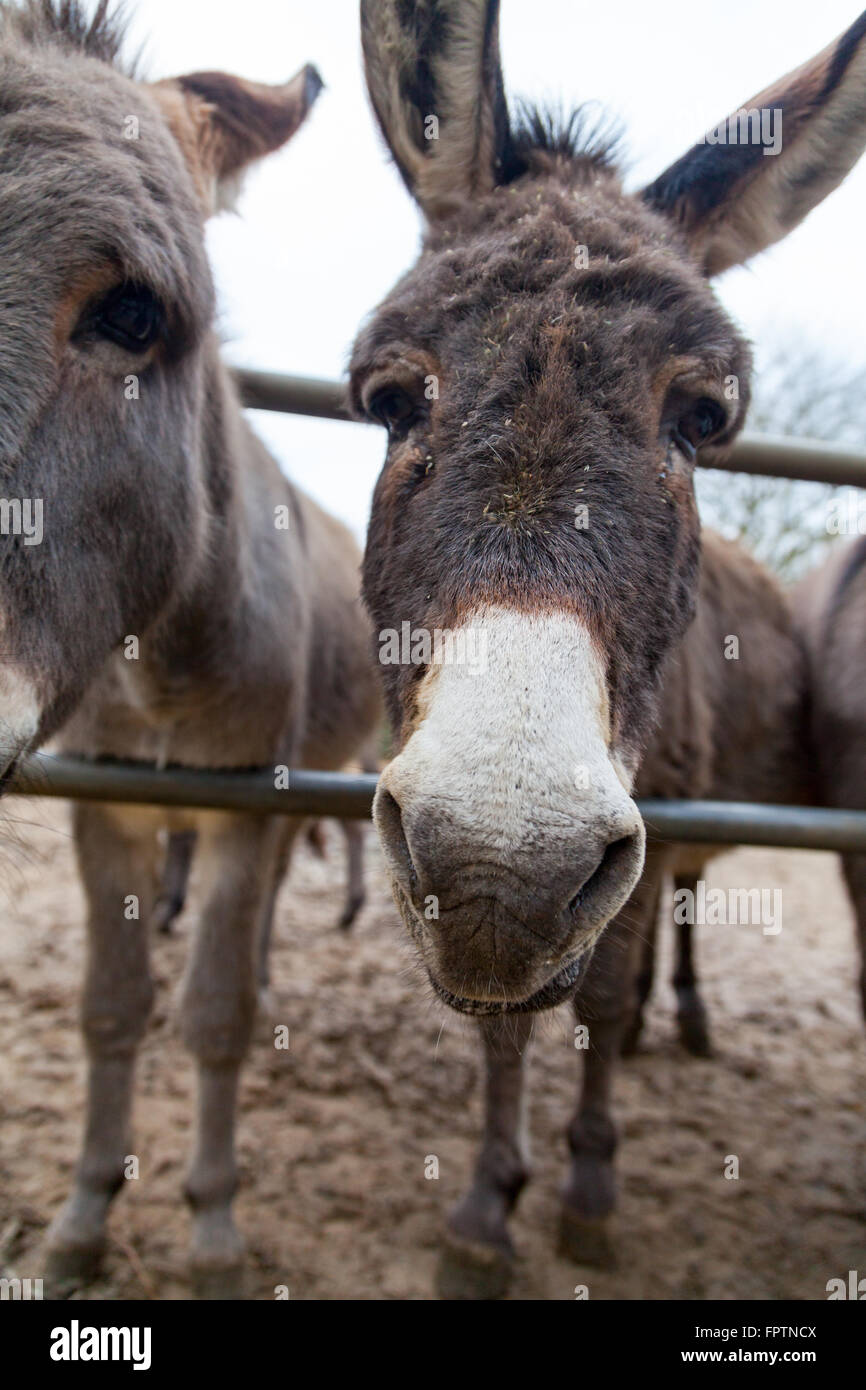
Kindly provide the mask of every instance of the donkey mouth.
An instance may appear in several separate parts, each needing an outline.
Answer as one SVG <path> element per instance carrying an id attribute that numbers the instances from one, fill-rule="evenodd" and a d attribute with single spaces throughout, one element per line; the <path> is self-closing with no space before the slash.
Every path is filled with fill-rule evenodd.
<path id="1" fill-rule="evenodd" d="M 545 1011 L 556 1007 L 571 997 L 577 984 L 581 971 L 582 958 L 578 957 L 567 964 L 544 986 L 527 998 L 520 1000 L 483 1000 L 467 998 L 454 994 L 438 983 L 428 971 L 430 981 L 438 997 L 450 1008 L 461 1013 L 478 1017 L 496 1016 Z"/>

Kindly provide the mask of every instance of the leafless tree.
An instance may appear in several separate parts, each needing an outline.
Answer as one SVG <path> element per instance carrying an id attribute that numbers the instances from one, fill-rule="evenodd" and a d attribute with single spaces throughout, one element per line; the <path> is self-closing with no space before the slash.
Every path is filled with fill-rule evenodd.
<path id="1" fill-rule="evenodd" d="M 749 549 L 787 581 L 793 581 L 820 559 L 827 546 L 839 538 L 827 525 L 832 503 L 840 494 L 833 486 L 700 469 L 696 489 L 703 522 L 729 536 L 743 539 Z M 755 389 L 747 423 L 749 432 L 813 438 L 866 451 L 866 368 L 841 362 L 820 349 L 801 349 L 778 340 L 765 354 L 758 353 Z"/>

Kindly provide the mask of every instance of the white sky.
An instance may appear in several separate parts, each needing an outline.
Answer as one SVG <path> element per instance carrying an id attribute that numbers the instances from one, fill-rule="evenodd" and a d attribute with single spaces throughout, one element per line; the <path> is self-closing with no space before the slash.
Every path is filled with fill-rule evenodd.
<path id="1" fill-rule="evenodd" d="M 262 81 L 283 81 L 306 61 L 315 61 L 327 85 L 306 125 L 287 149 L 269 159 L 249 177 L 237 215 L 224 215 L 210 225 L 210 246 L 220 297 L 227 356 L 236 363 L 304 375 L 340 377 L 358 324 L 415 258 L 420 221 L 377 136 L 362 83 L 356 0 L 134 0 L 133 42 L 145 42 L 146 72 L 154 77 L 217 67 Z M 620 0 L 600 6 L 580 0 L 502 0 L 503 65 L 508 93 L 538 99 L 599 102 L 625 124 L 630 187 L 649 181 L 730 111 L 825 46 L 855 20 L 859 0 L 726 0 L 720 5 L 690 0 Z M 847 181 L 783 243 L 720 281 L 720 297 L 757 344 L 791 337 L 849 357 L 852 367 L 865 364 L 866 158 Z M 371 428 L 256 412 L 255 423 L 289 474 L 363 536 L 372 488 L 384 454 L 384 434 Z"/>

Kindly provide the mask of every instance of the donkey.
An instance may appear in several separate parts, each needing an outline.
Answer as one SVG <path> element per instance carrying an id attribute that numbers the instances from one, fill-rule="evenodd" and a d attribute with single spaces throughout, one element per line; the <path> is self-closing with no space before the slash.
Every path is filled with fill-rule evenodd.
<path id="1" fill-rule="evenodd" d="M 703 545 L 696 616 L 682 641 L 666 661 L 660 720 L 636 777 L 639 796 L 805 803 L 812 786 L 805 754 L 808 727 L 806 657 L 785 592 L 771 574 L 739 546 L 706 531 Z M 573 1163 L 562 1195 L 560 1249 L 582 1262 L 609 1263 L 614 1251 L 605 1221 L 604 1198 L 612 1205 L 616 1135 L 610 1109 L 617 1054 L 605 1028 L 609 1016 L 625 1019 L 622 1051 L 635 1049 L 652 975 L 652 953 L 664 877 L 673 874 L 678 887 L 695 890 L 705 864 L 721 846 L 669 844 L 651 838 L 642 877 L 627 905 L 611 922 L 574 997 L 575 1017 L 586 1027 L 583 1087 L 568 1133 Z M 515 1255 L 506 1222 L 530 1173 L 523 1095 L 532 1018 L 489 1017 L 482 1024 L 487 1070 L 484 1138 L 469 1191 L 450 1216 L 439 1284 L 446 1296 L 491 1296 L 505 1291 Z M 680 1031 L 696 1053 L 710 1051 L 704 1011 L 692 977 L 675 978 Z M 592 1155 L 590 1139 L 606 1140 L 606 1159 Z"/>
<path id="2" fill-rule="evenodd" d="M 531 108 L 509 117 L 499 62 L 497 0 L 361 0 L 362 38 L 371 103 L 398 168 L 427 221 L 420 257 L 362 329 L 350 365 L 354 412 L 388 429 L 387 458 L 375 490 L 364 566 L 363 593 L 388 660 L 381 672 L 398 751 L 381 776 L 373 813 L 399 911 L 436 996 L 521 1042 L 535 1013 L 580 992 L 592 1005 L 593 1023 L 579 1118 L 570 1131 L 573 1159 L 567 1205 L 587 1223 L 603 1221 L 614 1204 L 609 1084 L 624 1025 L 632 964 L 616 933 L 601 934 L 634 894 L 654 897 L 654 853 L 644 873 L 645 833 L 631 791 L 658 711 L 665 666 L 695 612 L 700 546 L 692 474 L 698 449 L 706 462 L 732 442 L 743 422 L 749 399 L 750 353 L 707 281 L 783 237 L 846 176 L 866 144 L 866 14 L 819 56 L 748 103 L 750 110 L 784 113 L 784 140 L 774 156 L 742 138 L 738 112 L 640 193 L 624 193 L 611 149 L 576 115 L 561 123 Z M 494 1250 L 522 1177 L 511 1146 L 497 1131 L 485 1139 L 490 1181 L 456 1223 L 462 1238 Z M 461 636 L 484 661 L 431 660 L 435 632 Z M 487 1083 L 518 1126 L 519 1095 L 500 1075 Z M 390 637 L 407 626 L 408 660 L 392 661 Z"/>
<path id="3" fill-rule="evenodd" d="M 196 838 L 194 831 L 177 831 L 168 838 L 159 892 L 155 902 L 151 920 L 152 929 L 162 935 L 171 935 L 175 924 L 185 908 Z M 363 826 L 355 821 L 339 821 L 339 827 L 345 843 L 346 859 L 346 883 L 343 904 L 337 925 L 341 931 L 350 931 L 366 900 L 363 875 Z M 320 821 L 314 821 L 307 828 L 306 837 L 308 844 L 318 858 L 327 858 L 327 852 Z M 267 984 L 266 964 L 273 922 L 268 918 L 262 935 L 261 950 L 265 972 L 260 978 L 260 983 Z"/>
<path id="4" fill-rule="evenodd" d="M 798 612 L 809 654 L 812 704 L 812 746 L 822 800 L 830 806 L 866 809 L 866 536 L 859 537 L 851 545 L 834 550 L 816 574 L 809 575 L 798 587 L 796 594 Z M 849 853 L 842 856 L 843 869 L 856 920 L 861 963 L 860 986 L 863 1013 L 866 1020 L 866 854 Z"/>
<path id="5" fill-rule="evenodd" d="M 639 795 L 647 797 L 684 797 L 803 805 L 814 799 L 815 787 L 808 756 L 808 682 L 805 646 L 794 619 L 790 597 L 771 573 L 740 546 L 704 532 L 697 616 L 670 660 L 664 684 L 660 718 L 635 782 Z M 699 995 L 693 962 L 692 922 L 676 915 L 677 957 L 673 980 L 681 1039 L 691 1052 L 706 1056 L 711 1050 L 705 1007 Z M 642 942 L 640 966 L 635 982 L 635 1008 L 623 1041 L 623 1052 L 635 1050 L 642 1024 L 642 1013 L 652 985 L 656 933 L 659 925 L 658 899 L 665 887 L 660 873 Z M 685 844 L 660 847 L 657 852 L 676 889 L 694 897 L 708 861 L 729 848 L 723 845 Z"/>
<path id="6" fill-rule="evenodd" d="M 122 27 L 102 0 L 89 17 L 76 0 L 3 0 L 0 13 L 0 455 L 7 495 L 39 499 L 45 522 L 43 544 L 27 546 L 17 534 L 4 539 L 0 589 L 5 661 L 0 669 L 0 771 L 7 780 L 19 756 L 54 736 L 66 753 L 198 767 L 342 766 L 373 730 L 378 702 L 358 588 L 360 558 L 347 531 L 289 483 L 247 425 L 214 332 L 214 289 L 205 251 L 204 223 L 254 160 L 283 145 L 300 127 L 322 83 L 308 66 L 284 86 L 266 87 L 213 71 L 147 85 L 121 66 Z M 233 1222 L 235 1110 L 239 1068 L 250 1039 L 255 1003 L 254 935 L 298 822 L 292 818 L 90 804 L 73 810 L 74 836 L 88 904 L 88 949 L 82 1020 L 88 1060 L 88 1100 L 83 1150 L 72 1195 L 50 1229 L 48 1275 L 58 1292 L 93 1275 L 99 1262 L 110 1201 L 124 1181 L 134 1059 L 152 1001 L 147 932 L 159 879 L 159 831 L 196 829 L 205 900 L 182 992 L 182 1034 L 198 1065 L 195 1146 L 184 1190 L 192 1212 L 192 1266 L 204 1294 L 238 1291 L 243 1244 Z"/>
<path id="7" fill-rule="evenodd" d="M 679 894 L 696 894 L 707 863 L 714 853 L 704 846 L 683 846 L 671 861 L 659 884 L 656 904 L 651 911 L 636 980 L 636 1001 L 633 1014 L 623 1036 L 621 1050 L 623 1057 L 636 1053 L 643 1026 L 644 1008 L 651 994 L 655 977 L 657 937 L 672 917 L 668 908 L 668 889 L 672 887 L 675 905 Z M 678 920 L 675 911 L 673 921 L 676 929 L 674 974 L 671 979 L 677 1002 L 677 1024 L 681 1043 L 694 1057 L 710 1057 L 713 1051 L 707 1010 L 700 991 L 695 965 L 693 924 L 688 920 Z"/>
<path id="8" fill-rule="evenodd" d="M 807 658 L 803 638 L 792 612 L 792 597 L 747 550 L 705 531 L 697 616 L 672 659 L 665 679 L 659 721 L 635 783 L 641 797 L 683 797 L 794 804 L 814 802 L 818 792 L 806 750 L 809 734 Z M 637 1049 L 644 1007 L 652 989 L 657 931 L 671 913 L 660 910 L 669 878 L 684 902 L 693 901 L 709 860 L 731 848 L 720 844 L 670 844 L 664 852 L 664 875 L 659 875 L 656 906 L 649 910 L 635 985 L 636 1003 L 622 1042 L 625 1056 Z M 694 967 L 692 922 L 675 912 L 676 950 L 673 984 L 677 1001 L 677 1021 L 682 1044 L 696 1056 L 709 1056 L 712 1052 L 708 1022 Z"/>

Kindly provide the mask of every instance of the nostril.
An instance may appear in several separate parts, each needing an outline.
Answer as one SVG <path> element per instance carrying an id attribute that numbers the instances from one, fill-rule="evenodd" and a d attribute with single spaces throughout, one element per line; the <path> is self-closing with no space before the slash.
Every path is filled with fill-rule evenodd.
<path id="1" fill-rule="evenodd" d="M 381 838 L 389 850 L 393 868 L 404 888 L 410 896 L 414 896 L 418 883 L 417 873 L 411 855 L 403 827 L 402 812 L 398 801 L 388 789 L 382 788 L 377 798 L 376 811 L 377 824 Z"/>
<path id="2" fill-rule="evenodd" d="M 624 870 L 629 870 L 635 851 L 639 847 L 640 837 L 637 833 L 618 838 L 607 845 L 598 864 L 593 872 L 569 902 L 569 911 L 573 914 L 586 905 L 589 899 L 597 894 Z"/>

